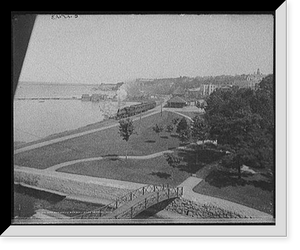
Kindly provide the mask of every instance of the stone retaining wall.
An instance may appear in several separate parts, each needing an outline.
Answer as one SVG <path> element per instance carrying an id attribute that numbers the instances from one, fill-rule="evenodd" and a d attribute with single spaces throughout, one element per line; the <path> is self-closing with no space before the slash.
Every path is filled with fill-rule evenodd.
<path id="1" fill-rule="evenodd" d="M 112 185 L 106 185 L 100 181 L 87 181 L 86 178 L 82 180 L 79 178 L 67 178 L 66 176 L 56 173 L 49 173 L 36 170 L 30 171 L 23 169 L 14 169 L 14 182 L 20 184 L 25 184 L 26 186 L 30 186 L 43 189 L 50 191 L 48 192 L 54 191 L 66 194 L 66 196 L 70 195 L 85 196 L 104 199 L 109 200 L 113 200 L 118 197 L 122 196 L 131 191 L 132 189 L 128 188 L 128 189 Z"/>
<path id="2" fill-rule="evenodd" d="M 183 198 L 178 198 L 180 199 L 176 199 L 168 205 L 165 209 L 165 210 L 192 217 L 199 218 L 211 219 L 216 218 L 245 218 L 247 217 L 241 215 L 234 212 L 228 211 L 218 207 L 208 204 L 199 204 L 189 200 L 187 200 Z"/>

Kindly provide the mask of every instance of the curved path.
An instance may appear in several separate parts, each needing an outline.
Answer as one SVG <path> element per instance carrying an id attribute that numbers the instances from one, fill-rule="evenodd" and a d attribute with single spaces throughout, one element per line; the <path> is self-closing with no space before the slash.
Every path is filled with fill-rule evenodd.
<path id="1" fill-rule="evenodd" d="M 104 157 L 101 156 L 97 157 L 88 158 L 73 160 L 74 161 L 69 161 L 54 165 L 48 168 L 44 169 L 44 171 L 55 171 L 60 168 L 78 163 L 94 161 L 106 159 L 109 159 L 109 157 Z M 137 160 L 150 159 L 155 158 L 162 155 L 166 153 L 171 153 L 174 151 L 170 150 L 165 150 L 167 151 L 163 151 L 148 155 L 138 156 L 127 156 L 128 159 L 139 159 Z M 125 159 L 126 159 L 126 156 L 115 156 L 112 158 Z"/>
<path id="2" fill-rule="evenodd" d="M 172 108 L 167 108 L 169 109 L 165 109 L 165 111 L 171 112 L 179 115 L 182 116 L 191 121 L 193 121 L 191 117 L 187 115 L 181 113 L 171 109 Z"/>
<path id="3" fill-rule="evenodd" d="M 193 188 L 199 184 L 203 179 L 195 177 L 190 177 L 183 182 L 179 186 L 184 188 L 183 198 L 202 204 L 210 204 L 226 210 L 234 212 L 248 218 L 268 220 L 272 221 L 273 219 L 272 215 L 268 214 L 252 208 L 233 202 L 219 198 L 214 197 L 200 194 L 193 191 Z M 51 172 L 55 171 L 60 168 L 78 163 L 105 159 L 108 157 L 95 157 L 93 158 L 89 158 L 70 161 L 58 164 L 44 170 L 47 172 Z M 163 151 L 156 153 L 148 155 L 140 156 L 128 156 L 129 159 L 149 159 L 157 157 L 162 155 L 166 153 L 171 153 L 174 151 L 168 150 L 167 151 Z M 122 159 L 126 159 L 126 156 L 116 156 L 116 158 Z"/>
<path id="4" fill-rule="evenodd" d="M 179 186 L 184 188 L 183 197 L 183 198 L 202 204 L 210 204 L 228 211 L 231 211 L 249 218 L 272 221 L 274 220 L 272 215 L 260 211 L 240 204 L 219 198 L 214 197 L 200 194 L 193 191 L 193 188 L 199 184 L 203 179 L 195 177 L 189 177 L 183 182 L 179 185 Z"/>

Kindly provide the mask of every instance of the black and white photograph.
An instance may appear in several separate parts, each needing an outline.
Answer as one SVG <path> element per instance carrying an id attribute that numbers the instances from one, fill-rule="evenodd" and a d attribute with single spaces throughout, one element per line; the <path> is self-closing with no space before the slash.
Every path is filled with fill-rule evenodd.
<path id="1" fill-rule="evenodd" d="M 278 176 L 276 156 L 277 140 L 276 127 L 277 85 L 286 83 L 277 81 L 275 25 L 277 24 L 275 12 L 247 13 L 207 13 L 194 14 L 140 14 L 50 13 L 31 15 L 14 14 L 12 24 L 13 28 L 26 17 L 33 23 L 32 28 L 28 34 L 28 42 L 19 72 L 14 71 L 13 116 L 13 212 L 12 225 L 68 225 L 137 226 L 141 225 L 200 226 L 238 226 L 257 225 L 263 227 L 278 226 L 277 193 Z"/>

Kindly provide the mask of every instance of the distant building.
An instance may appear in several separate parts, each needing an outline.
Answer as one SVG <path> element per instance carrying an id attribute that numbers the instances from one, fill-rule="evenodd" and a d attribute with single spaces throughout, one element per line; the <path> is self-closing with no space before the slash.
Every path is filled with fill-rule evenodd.
<path id="1" fill-rule="evenodd" d="M 102 100 L 106 100 L 107 99 L 107 95 L 96 94 L 92 94 L 91 97 L 91 101 L 94 102 L 98 102 Z"/>
<path id="2" fill-rule="evenodd" d="M 124 83 L 125 82 L 118 82 L 116 85 L 114 90 L 118 90 Z"/>
<path id="3" fill-rule="evenodd" d="M 82 94 L 81 99 L 83 101 L 91 101 L 91 96 L 88 94 Z"/>
<path id="4" fill-rule="evenodd" d="M 225 90 L 230 90 L 232 87 L 232 85 L 226 85 L 228 86 L 224 86 L 220 87 L 220 89 Z"/>
<path id="5" fill-rule="evenodd" d="M 203 85 L 197 88 L 188 89 L 186 93 L 186 98 L 191 99 L 195 99 L 195 100 L 199 99 L 203 97 Z"/>
<path id="6" fill-rule="evenodd" d="M 204 85 L 203 86 L 203 95 L 205 96 L 209 95 L 216 89 L 217 89 L 218 86 L 214 84 L 206 84 Z"/>
<path id="7" fill-rule="evenodd" d="M 218 88 L 219 88 L 219 85 L 213 84 L 203 84 L 199 86 L 200 87 L 189 89 L 187 90 L 185 95 L 185 99 L 188 100 L 192 101 L 196 101 L 205 97 L 209 95 Z"/>
<path id="8" fill-rule="evenodd" d="M 169 100 L 167 102 L 167 106 L 173 108 L 181 108 L 187 105 L 187 102 L 182 98 L 178 96 L 175 96 L 173 97 Z"/>
<path id="9" fill-rule="evenodd" d="M 99 89 L 103 90 L 104 91 L 110 91 L 114 90 L 118 88 L 117 85 L 118 84 L 114 84 L 106 83 L 108 84 L 104 83 L 101 83 L 99 87 Z"/>
<path id="10" fill-rule="evenodd" d="M 265 76 L 265 75 L 262 74 L 258 68 L 257 71 L 257 72 L 253 74 L 247 76 L 248 87 L 252 89 L 256 89 L 258 83 L 260 83 Z"/>
<path id="11" fill-rule="evenodd" d="M 257 86 L 266 75 L 262 74 L 258 68 L 257 71 L 252 74 L 245 75 L 243 79 L 235 80 L 233 83 L 233 85 L 237 86 L 240 88 L 250 88 L 254 90 L 257 89 Z"/>

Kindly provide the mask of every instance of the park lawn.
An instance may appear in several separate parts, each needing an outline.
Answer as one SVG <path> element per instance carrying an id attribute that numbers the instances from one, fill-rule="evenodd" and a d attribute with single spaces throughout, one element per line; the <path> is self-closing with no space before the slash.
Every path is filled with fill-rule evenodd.
<path id="1" fill-rule="evenodd" d="M 200 115 L 198 116 L 203 116 L 203 113 L 190 111 L 176 111 L 176 112 L 190 117 L 191 118 L 195 118 L 193 117 Z"/>
<path id="2" fill-rule="evenodd" d="M 116 123 L 116 120 L 112 119 L 108 119 L 106 120 L 105 120 L 84 126 L 76 129 L 64 131 L 59 133 L 55 133 L 40 139 L 30 142 L 14 142 L 14 149 L 18 149 L 23 147 L 32 145 L 46 141 L 47 141 L 65 136 L 87 131 L 89 130 L 101 128 Z"/>
<path id="3" fill-rule="evenodd" d="M 190 145 L 189 147 L 183 150 L 178 149 L 172 154 L 175 156 L 180 158 L 180 162 L 172 167 L 183 172 L 196 175 L 199 178 L 203 179 L 193 190 L 197 193 L 223 199 L 241 204 L 273 215 L 274 209 L 274 187 L 268 178 L 264 176 L 263 170 L 258 171 L 254 174 L 247 172 L 243 172 L 240 180 L 238 179 L 236 171 L 225 168 L 220 165 L 220 161 L 225 154 L 215 149 L 204 149 L 198 148 L 198 151 L 195 151 L 195 147 Z M 196 152 L 198 152 L 197 159 L 196 156 Z"/>
<path id="4" fill-rule="evenodd" d="M 244 205 L 273 215 L 274 211 L 274 186 L 268 179 L 258 172 L 255 174 L 248 173 L 246 172 L 242 173 L 242 177 L 239 181 L 235 172 L 225 169 L 216 163 L 214 164 L 208 165 L 198 174 L 202 175 L 203 181 L 198 184 L 193 190 L 197 193 L 201 194 L 215 197 L 223 199 Z"/>
<path id="5" fill-rule="evenodd" d="M 156 124 L 161 124 L 165 126 L 171 123 L 172 119 L 177 118 L 181 118 L 181 116 L 170 112 L 165 112 L 156 114 L 134 121 L 134 126 L 137 133 L 131 136 L 128 143 L 121 138 L 118 132 L 118 126 L 89 134 L 42 147 L 19 153 L 14 155 L 14 164 L 33 168 L 44 169 L 57 164 L 73 160 L 101 156 L 126 155 L 126 150 L 128 155 L 138 156 L 141 155 L 147 155 L 178 147 L 181 143 L 177 136 L 164 132 L 158 135 L 151 128 Z"/>
<path id="6" fill-rule="evenodd" d="M 165 156 L 161 156 L 151 159 L 136 160 L 134 159 L 118 159 L 114 158 L 94 161 L 79 163 L 63 167 L 55 171 L 75 174 L 104 178 L 125 181 L 147 184 L 168 184 L 172 186 L 177 186 L 190 176 L 188 172 L 180 170 L 169 165 L 166 160 Z"/>

